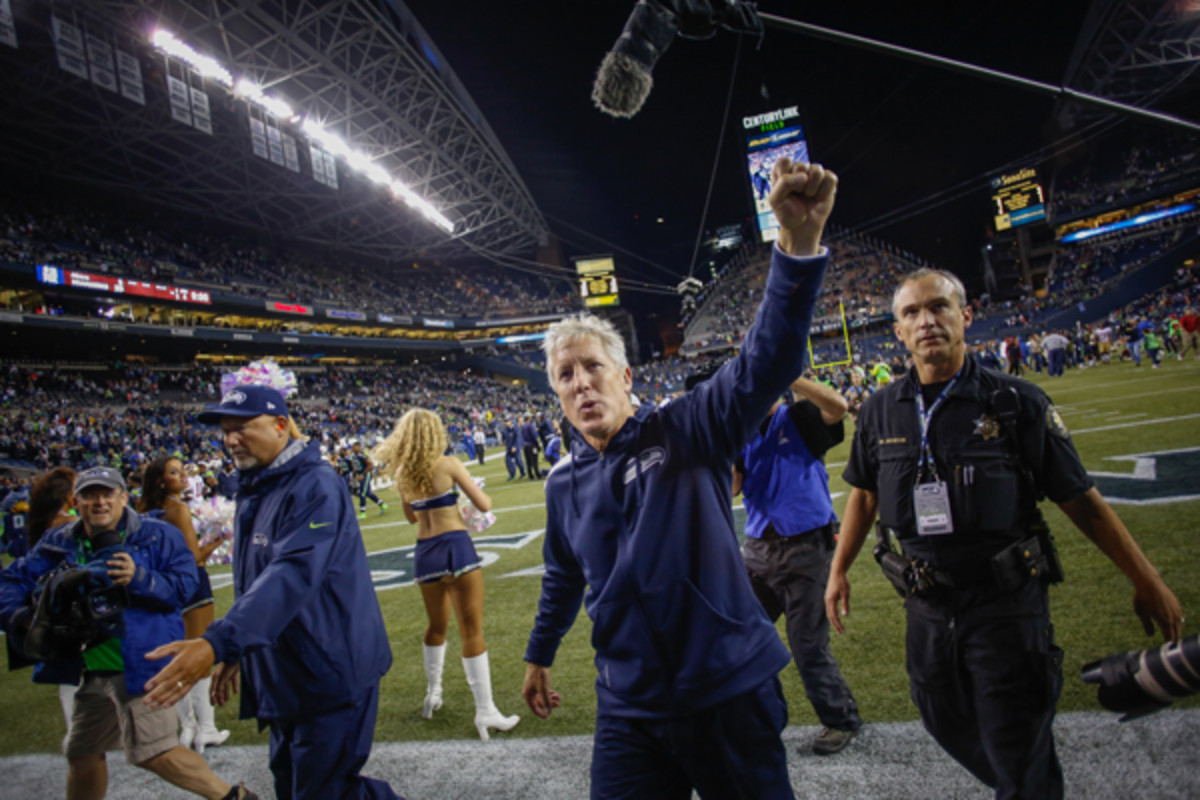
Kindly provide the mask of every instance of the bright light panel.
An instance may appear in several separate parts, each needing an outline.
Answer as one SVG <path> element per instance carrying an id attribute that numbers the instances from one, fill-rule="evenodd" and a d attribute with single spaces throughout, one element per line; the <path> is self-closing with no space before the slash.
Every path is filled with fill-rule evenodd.
<path id="1" fill-rule="evenodd" d="M 350 167 L 374 182 L 389 187 L 393 194 L 445 232 L 452 233 L 455 225 L 431 204 L 400 181 L 393 179 L 387 169 L 363 153 L 353 149 L 342 139 L 313 120 L 305 118 L 300 127 L 303 132 L 326 151 L 344 158 Z M 196 51 L 167 31 L 158 28 L 151 36 L 152 44 L 158 49 L 187 63 L 201 75 L 214 80 L 277 117 L 294 121 L 296 114 L 290 105 L 282 100 L 266 95 L 258 84 L 249 78 L 242 77 L 235 83 L 232 74 L 215 60 Z"/>

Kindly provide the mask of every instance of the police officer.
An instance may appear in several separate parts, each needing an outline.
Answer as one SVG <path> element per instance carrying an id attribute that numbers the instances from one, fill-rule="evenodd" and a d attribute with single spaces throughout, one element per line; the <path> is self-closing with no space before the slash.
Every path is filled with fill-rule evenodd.
<path id="1" fill-rule="evenodd" d="M 1180 638 L 1182 617 L 1181 605 L 1088 478 L 1058 413 L 1042 390 L 1025 381 L 985 370 L 967 356 L 963 333 L 973 317 L 960 281 L 950 273 L 921 268 L 905 277 L 893 296 L 894 330 L 916 362 L 910 373 L 870 398 L 863 407 L 844 478 L 852 486 L 825 595 L 827 617 L 840 634 L 850 605 L 847 573 L 878 513 L 882 533 L 897 535 L 904 555 L 877 548 L 876 557 L 907 598 L 907 663 L 913 699 L 926 727 L 942 747 L 1001 797 L 1063 797 L 1063 782 L 1050 727 L 1061 685 L 1061 650 L 1054 645 L 1045 576 L 1055 570 L 1051 543 L 1041 527 L 1036 502 L 1044 493 L 1124 572 L 1134 585 L 1134 608 L 1149 636 L 1156 622 L 1167 640 Z"/>
<path id="2" fill-rule="evenodd" d="M 830 755 L 844 748 L 863 725 L 855 700 L 829 647 L 829 623 L 825 616 L 823 599 L 837 528 L 823 455 L 844 440 L 844 418 L 849 408 L 846 400 L 831 387 L 800 377 L 790 387 L 794 403 L 778 402 L 734 464 L 733 494 L 744 493 L 744 503 L 748 516 L 743 554 L 754 591 L 772 622 L 785 614 L 788 642 L 807 696 L 823 726 L 811 748 L 816 755 Z"/>

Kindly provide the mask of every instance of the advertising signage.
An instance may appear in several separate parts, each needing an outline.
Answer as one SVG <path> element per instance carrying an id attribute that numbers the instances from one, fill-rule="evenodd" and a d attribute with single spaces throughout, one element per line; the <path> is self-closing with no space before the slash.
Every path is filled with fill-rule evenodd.
<path id="1" fill-rule="evenodd" d="M 51 265 L 38 265 L 36 269 L 37 280 L 44 284 L 87 290 L 116 295 L 122 295 L 192 304 L 211 305 L 211 294 L 206 291 L 177 286 L 135 280 L 119 276 L 111 276 L 61 268 Z"/>
<path id="2" fill-rule="evenodd" d="M 808 146 L 797 106 L 790 106 L 761 114 L 743 117 L 741 122 L 745 145 L 747 173 L 759 231 L 763 242 L 775 241 L 778 237 L 779 223 L 769 205 L 770 178 L 775 162 L 783 156 L 795 161 L 810 162 Z"/>

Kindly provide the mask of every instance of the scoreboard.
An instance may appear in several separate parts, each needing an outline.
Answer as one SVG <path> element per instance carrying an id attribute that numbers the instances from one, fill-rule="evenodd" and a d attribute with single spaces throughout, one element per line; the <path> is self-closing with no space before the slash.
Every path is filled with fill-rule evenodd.
<path id="1" fill-rule="evenodd" d="M 612 256 L 603 255 L 574 258 L 578 279 L 580 294 L 586 307 L 606 307 L 619 306 L 618 282 L 615 276 L 615 265 Z"/>
<path id="2" fill-rule="evenodd" d="M 182 303 L 212 305 L 211 294 L 207 291 L 171 285 L 134 280 L 124 277 L 90 273 L 73 269 L 66 269 L 51 265 L 38 265 L 36 269 L 37 280 L 44 284 L 91 290 L 108 294 L 136 296 L 150 299 L 167 300 Z"/>
<path id="3" fill-rule="evenodd" d="M 995 230 L 998 232 L 1046 218 L 1044 192 L 1038 180 L 1036 169 L 1025 168 L 1013 173 L 999 176 L 991 181 L 993 211 Z"/>

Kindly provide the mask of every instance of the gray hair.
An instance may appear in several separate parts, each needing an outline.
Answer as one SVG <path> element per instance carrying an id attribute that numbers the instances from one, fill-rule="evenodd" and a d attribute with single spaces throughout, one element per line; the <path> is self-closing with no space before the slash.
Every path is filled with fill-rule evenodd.
<path id="1" fill-rule="evenodd" d="M 904 275 L 894 291 L 891 305 L 894 317 L 896 313 L 896 308 L 899 295 L 904 286 L 908 284 L 930 276 L 938 277 L 950 283 L 953 291 L 958 300 L 960 308 L 965 308 L 967 304 L 965 288 L 960 279 L 952 273 L 944 270 L 926 267 L 922 267 Z"/>
<path id="2" fill-rule="evenodd" d="M 624 342 L 612 323 L 592 314 L 582 313 L 564 318 L 548 327 L 541 347 L 546 357 L 546 367 L 553 384 L 552 361 L 555 353 L 564 346 L 573 341 L 584 338 L 592 338 L 598 340 L 608 356 L 621 371 L 629 367 Z"/>

